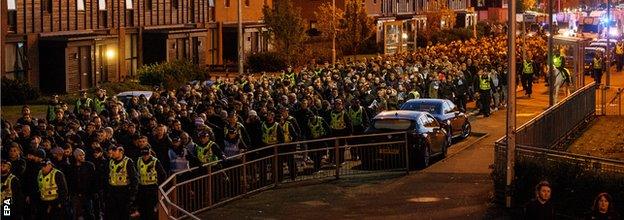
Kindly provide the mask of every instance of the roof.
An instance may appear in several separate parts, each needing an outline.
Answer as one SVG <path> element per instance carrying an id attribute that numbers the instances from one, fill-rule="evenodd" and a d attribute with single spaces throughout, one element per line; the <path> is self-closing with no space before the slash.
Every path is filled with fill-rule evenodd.
<path id="1" fill-rule="evenodd" d="M 425 114 L 428 114 L 425 112 L 406 110 L 394 110 L 392 111 L 384 111 L 378 114 L 373 118 L 376 119 L 416 119 Z"/>
<path id="2" fill-rule="evenodd" d="M 446 100 L 442 99 L 430 99 L 427 98 L 423 99 L 411 99 L 406 102 L 407 103 L 431 103 L 440 104 L 444 102 Z"/>
<path id="3" fill-rule="evenodd" d="M 152 97 L 150 96 L 154 93 L 151 91 L 126 91 L 124 92 L 119 93 L 115 96 L 137 96 L 137 97 L 141 95 L 145 95 L 146 97 L 147 98 Z"/>

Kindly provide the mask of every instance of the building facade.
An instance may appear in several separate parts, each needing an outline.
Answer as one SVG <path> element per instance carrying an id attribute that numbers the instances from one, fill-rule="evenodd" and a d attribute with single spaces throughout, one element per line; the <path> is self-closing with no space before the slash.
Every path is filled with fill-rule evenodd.
<path id="1" fill-rule="evenodd" d="M 25 79 L 45 93 L 65 93 L 93 87 L 106 82 L 117 82 L 136 77 L 137 68 L 142 65 L 181 59 L 189 60 L 198 65 L 216 65 L 224 63 L 224 51 L 228 42 L 226 31 L 231 25 L 231 11 L 236 11 L 236 4 L 229 8 L 221 8 L 229 4 L 229 0 L 32 0 L 5 0 L 0 3 L 2 14 L 0 41 L 2 62 L 2 77 Z M 243 9 L 244 21 L 262 23 L 256 14 L 246 14 L 245 10 L 261 11 L 262 5 L 271 3 L 267 1 L 243 0 L 246 5 Z M 223 10 L 222 15 L 217 10 Z"/>

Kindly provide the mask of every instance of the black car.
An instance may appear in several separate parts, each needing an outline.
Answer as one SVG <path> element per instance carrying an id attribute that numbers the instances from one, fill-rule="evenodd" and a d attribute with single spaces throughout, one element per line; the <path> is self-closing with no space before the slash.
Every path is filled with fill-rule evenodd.
<path id="1" fill-rule="evenodd" d="M 471 125 L 466 114 L 460 111 L 452 101 L 445 99 L 413 99 L 409 100 L 401 106 L 401 110 L 422 111 L 429 113 L 442 123 L 448 134 L 449 142 L 454 138 L 467 138 L 471 132 Z"/>
<path id="2" fill-rule="evenodd" d="M 373 118 L 371 126 L 365 132 L 369 134 L 378 133 L 384 133 L 400 131 L 407 131 L 407 147 L 408 151 L 410 168 L 415 167 L 424 168 L 429 166 L 432 157 L 438 156 L 445 157 L 450 144 L 447 138 L 447 134 L 443 124 L 439 123 L 432 115 L 426 112 L 410 111 L 384 111 Z M 400 166 L 405 167 L 405 151 L 406 145 L 404 144 L 373 147 L 364 147 L 360 148 L 360 153 L 362 160 L 362 167 L 366 169 L 387 168 Z M 405 140 L 405 134 L 400 135 L 387 135 L 387 141 Z"/>

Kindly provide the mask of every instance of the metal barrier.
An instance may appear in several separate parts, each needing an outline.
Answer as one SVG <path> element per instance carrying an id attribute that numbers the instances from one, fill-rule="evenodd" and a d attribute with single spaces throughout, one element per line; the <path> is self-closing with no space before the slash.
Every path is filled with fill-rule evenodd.
<path id="1" fill-rule="evenodd" d="M 583 87 L 564 99 L 521 126 L 517 128 L 516 140 L 517 144 L 536 147 L 547 148 L 557 145 L 560 142 L 573 130 L 589 117 L 593 116 L 596 111 L 596 88 L 594 82 Z"/>
<path id="2" fill-rule="evenodd" d="M 196 214 L 214 207 L 250 194 L 272 188 L 283 182 L 295 182 L 309 180 L 337 179 L 345 176 L 386 174 L 396 172 L 408 173 L 410 168 L 417 162 L 412 152 L 407 132 L 393 132 L 389 133 L 349 136 L 278 144 L 242 153 L 227 159 L 176 173 L 159 186 L 159 209 L 160 219 L 175 219 L 188 218 L 199 219 Z"/>
<path id="3" fill-rule="evenodd" d="M 598 113 L 603 116 L 607 115 L 611 115 L 622 116 L 622 93 L 624 92 L 624 88 L 615 88 L 613 87 L 609 88 L 605 87 L 601 87 L 597 93 L 597 99 L 598 103 L 596 108 Z"/>

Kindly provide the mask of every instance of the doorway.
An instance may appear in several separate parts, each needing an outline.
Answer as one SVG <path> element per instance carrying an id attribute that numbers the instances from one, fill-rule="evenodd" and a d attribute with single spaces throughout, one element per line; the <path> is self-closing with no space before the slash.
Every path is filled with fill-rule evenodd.
<path id="1" fill-rule="evenodd" d="M 83 90 L 87 89 L 91 87 L 92 87 L 92 78 L 93 76 L 91 66 L 91 46 L 80 46 L 78 49 L 78 72 L 80 75 L 80 89 Z"/>

